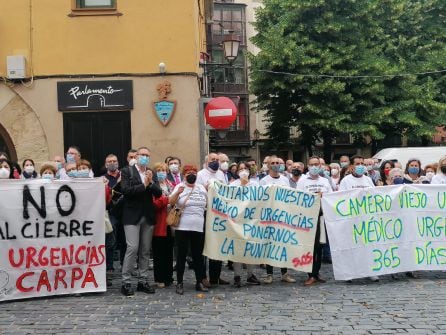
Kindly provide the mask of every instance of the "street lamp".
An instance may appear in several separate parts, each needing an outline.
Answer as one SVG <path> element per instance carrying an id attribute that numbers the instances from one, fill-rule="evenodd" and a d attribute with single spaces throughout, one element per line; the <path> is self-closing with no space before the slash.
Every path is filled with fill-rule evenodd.
<path id="1" fill-rule="evenodd" d="M 229 30 L 228 33 L 223 40 L 222 45 L 223 43 L 224 56 L 231 65 L 233 61 L 237 58 L 240 44 L 240 40 L 238 36 L 234 34 L 234 30 Z"/>

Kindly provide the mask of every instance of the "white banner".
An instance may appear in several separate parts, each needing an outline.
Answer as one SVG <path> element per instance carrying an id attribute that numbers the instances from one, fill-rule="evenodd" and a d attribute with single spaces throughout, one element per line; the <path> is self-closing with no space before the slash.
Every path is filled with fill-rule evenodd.
<path id="1" fill-rule="evenodd" d="M 206 223 L 206 234 L 204 254 L 213 260 L 230 260 L 250 264 L 268 264 L 273 266 L 291 268 L 300 271 L 311 272 L 313 257 L 314 242 L 320 207 L 320 199 L 317 195 L 275 185 L 267 186 L 251 186 L 247 187 L 226 185 L 216 182 L 208 187 L 208 205 Z"/>
<path id="2" fill-rule="evenodd" d="M 335 279 L 342 280 L 401 272 L 421 270 L 446 270 L 446 189 L 444 185 L 397 185 L 340 192 L 324 195 L 322 199 L 322 206 L 328 233 L 333 264 Z"/>
<path id="3" fill-rule="evenodd" d="M 105 211 L 105 193 L 102 179 L 70 182 L 39 180 L 24 181 L 20 180 L 0 180 L 0 301 L 53 295 L 106 291 L 105 272 L 104 217 Z"/>

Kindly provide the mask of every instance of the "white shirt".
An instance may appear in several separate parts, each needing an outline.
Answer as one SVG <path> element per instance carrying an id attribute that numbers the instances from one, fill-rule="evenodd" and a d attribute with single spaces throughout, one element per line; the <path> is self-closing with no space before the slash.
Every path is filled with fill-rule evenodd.
<path id="1" fill-rule="evenodd" d="M 180 208 L 184 205 L 187 197 L 191 193 L 187 201 L 180 219 L 180 222 L 176 230 L 189 231 L 203 232 L 204 224 L 204 212 L 206 208 L 207 204 L 207 192 L 203 185 L 195 184 L 193 188 L 188 186 L 184 183 L 179 183 L 173 190 L 172 194 L 176 193 L 180 186 L 185 186 L 184 190 L 179 196 L 176 206 Z"/>
<path id="2" fill-rule="evenodd" d="M 259 185 L 263 186 L 270 185 L 278 185 L 283 186 L 290 187 L 289 179 L 286 177 L 280 174 L 278 178 L 274 178 L 269 175 L 269 174 L 260 180 Z"/>
<path id="3" fill-rule="evenodd" d="M 199 171 L 198 170 L 196 184 L 198 184 L 203 185 L 206 189 L 209 183 L 209 182 L 215 179 L 225 184 L 226 184 L 226 182 L 225 177 L 223 173 L 220 169 L 215 172 L 211 172 L 208 168 L 205 168 Z"/>
<path id="4" fill-rule="evenodd" d="M 365 175 L 363 175 L 360 177 L 356 177 L 351 174 L 346 176 L 341 180 L 339 187 L 339 191 L 349 190 L 353 189 L 364 188 L 374 187 L 375 186 L 371 178 Z"/>
<path id="5" fill-rule="evenodd" d="M 255 186 L 259 185 L 259 182 L 254 178 L 250 178 L 247 184 L 243 186 Z M 232 186 L 242 186 L 241 183 L 240 179 L 235 179 L 237 180 L 233 180 L 230 184 Z"/>
<path id="6" fill-rule="evenodd" d="M 446 175 L 442 173 L 439 173 L 432 177 L 431 185 L 432 184 L 446 184 Z"/>
<path id="7" fill-rule="evenodd" d="M 308 192 L 315 193 L 331 193 L 333 192 L 332 188 L 328 179 L 320 176 L 317 177 L 319 178 L 314 179 L 309 175 L 303 175 L 299 180 L 296 185 L 296 189 Z"/>

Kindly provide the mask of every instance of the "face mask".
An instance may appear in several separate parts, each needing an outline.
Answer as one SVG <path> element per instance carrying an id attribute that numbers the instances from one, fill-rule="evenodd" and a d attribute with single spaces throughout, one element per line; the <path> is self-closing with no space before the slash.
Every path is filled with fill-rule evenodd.
<path id="1" fill-rule="evenodd" d="M 310 175 L 314 176 L 319 175 L 319 170 L 320 170 L 319 166 L 310 166 L 308 170 L 310 174 Z"/>
<path id="2" fill-rule="evenodd" d="M 186 179 L 187 183 L 192 184 L 194 184 L 197 178 L 198 177 L 194 174 L 190 174 L 186 176 Z"/>
<path id="3" fill-rule="evenodd" d="M 443 174 L 446 174 L 446 166 L 441 166 L 440 169 Z"/>
<path id="4" fill-rule="evenodd" d="M 389 168 L 385 168 L 384 171 L 385 176 L 388 176 L 390 172 L 391 169 Z"/>
<path id="5" fill-rule="evenodd" d="M 393 179 L 393 184 L 398 185 L 398 184 L 402 184 L 404 183 L 404 179 L 401 177 L 397 177 Z"/>
<path id="6" fill-rule="evenodd" d="M 297 177 L 300 176 L 301 176 L 302 172 L 301 173 L 300 169 L 292 169 L 291 171 L 292 175 Z"/>
<path id="7" fill-rule="evenodd" d="M 362 176 L 366 171 L 366 170 L 365 166 L 361 165 L 357 165 L 356 167 L 355 165 L 355 174 L 359 176 Z"/>
<path id="8" fill-rule="evenodd" d="M 32 166 L 28 165 L 27 167 L 26 165 L 24 169 L 27 174 L 31 174 L 35 171 L 34 166 Z"/>
<path id="9" fill-rule="evenodd" d="M 177 164 L 171 164 L 170 166 L 169 164 L 169 169 L 171 173 L 175 173 L 175 174 L 179 172 L 179 165 Z"/>
<path id="10" fill-rule="evenodd" d="M 148 166 L 150 161 L 149 157 L 145 156 L 141 156 L 143 155 L 139 156 L 138 157 L 138 165 L 143 166 L 141 167 L 145 167 Z"/>
<path id="11" fill-rule="evenodd" d="M 89 172 L 91 172 L 87 169 L 85 169 L 77 171 L 77 173 L 76 177 L 79 178 L 88 178 L 89 176 Z"/>
<path id="12" fill-rule="evenodd" d="M 372 171 L 373 169 L 373 165 L 367 165 L 366 167 L 367 171 Z"/>
<path id="13" fill-rule="evenodd" d="M 213 162 L 209 162 L 208 165 L 208 166 L 211 170 L 216 171 L 219 169 L 219 162 L 217 161 L 211 161 Z"/>
<path id="14" fill-rule="evenodd" d="M 324 176 L 328 178 L 330 177 L 330 172 L 328 170 L 324 170 Z"/>
<path id="15" fill-rule="evenodd" d="M 110 172 L 115 172 L 118 168 L 118 164 L 116 163 L 109 163 L 107 166 L 107 170 Z"/>
<path id="16" fill-rule="evenodd" d="M 50 173 L 47 173 L 42 175 L 42 179 L 54 180 L 52 179 L 54 179 L 54 175 Z"/>
<path id="17" fill-rule="evenodd" d="M 72 170 L 67 173 L 68 177 L 72 178 L 76 178 L 77 176 L 77 172 L 76 170 Z"/>
<path id="18" fill-rule="evenodd" d="M 251 166 L 250 169 L 250 173 L 251 175 L 255 175 L 257 172 L 257 170 L 255 166 Z"/>
<path id="19" fill-rule="evenodd" d="M 62 169 L 63 165 L 61 162 L 57 162 L 57 170 L 58 170 Z"/>
<path id="20" fill-rule="evenodd" d="M 337 176 L 338 174 L 338 169 L 331 169 L 331 175 L 333 176 Z"/>
<path id="21" fill-rule="evenodd" d="M 238 174 L 241 179 L 248 179 L 249 175 L 249 172 L 245 169 L 241 170 L 240 170 Z"/>
<path id="22" fill-rule="evenodd" d="M 3 167 L 1 168 L 0 169 L 0 179 L 8 179 L 10 175 L 10 170 L 4 167 Z"/>
<path id="23" fill-rule="evenodd" d="M 428 180 L 432 180 L 432 179 L 435 174 L 434 172 L 428 172 L 427 171 L 426 176 Z"/>
<path id="24" fill-rule="evenodd" d="M 229 166 L 228 162 L 224 162 L 220 164 L 220 166 L 221 170 L 226 171 L 228 170 Z"/>
<path id="25" fill-rule="evenodd" d="M 380 164 L 375 164 L 373 167 L 374 170 L 379 170 L 380 168 Z"/>
<path id="26" fill-rule="evenodd" d="M 158 173 L 157 171 L 157 176 L 158 180 L 162 181 L 166 179 L 167 175 L 167 173 L 165 172 L 159 171 Z"/>
<path id="27" fill-rule="evenodd" d="M 343 168 L 349 165 L 349 163 L 345 162 L 341 162 L 340 165 L 341 168 Z"/>
<path id="28" fill-rule="evenodd" d="M 129 162 L 129 166 L 134 166 L 137 162 L 138 161 L 134 158 L 132 158 Z"/>
<path id="29" fill-rule="evenodd" d="M 264 172 L 268 171 L 268 165 L 265 163 L 263 163 L 262 166 L 262 171 L 264 171 Z"/>
<path id="30" fill-rule="evenodd" d="M 74 154 L 67 154 L 66 157 L 66 162 L 69 163 L 75 163 L 75 158 Z"/>
<path id="31" fill-rule="evenodd" d="M 408 173 L 414 175 L 418 175 L 419 171 L 419 168 L 417 167 L 409 167 L 408 169 Z"/>
<path id="32" fill-rule="evenodd" d="M 281 173 L 285 171 L 285 164 L 279 164 L 279 172 Z"/>
<path id="33" fill-rule="evenodd" d="M 280 164 L 273 164 L 275 165 L 271 165 L 271 167 L 272 171 L 276 172 L 280 172 Z"/>

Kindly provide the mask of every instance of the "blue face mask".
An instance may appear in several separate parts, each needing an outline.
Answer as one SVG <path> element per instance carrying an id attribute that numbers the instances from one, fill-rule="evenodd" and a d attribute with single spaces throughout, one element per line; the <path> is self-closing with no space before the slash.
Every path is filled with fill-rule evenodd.
<path id="1" fill-rule="evenodd" d="M 409 167 L 408 169 L 408 173 L 414 175 L 418 175 L 419 171 L 419 168 L 417 167 Z"/>
<path id="2" fill-rule="evenodd" d="M 405 183 L 404 182 L 404 178 L 400 177 L 397 177 L 393 179 L 393 183 L 396 185 Z"/>
<path id="3" fill-rule="evenodd" d="M 61 162 L 57 162 L 57 170 L 58 170 L 62 169 L 63 165 Z"/>
<path id="4" fill-rule="evenodd" d="M 78 170 L 76 176 L 78 178 L 89 178 L 89 170 Z"/>
<path id="5" fill-rule="evenodd" d="M 75 163 L 75 158 L 74 154 L 67 154 L 66 157 L 66 162 L 69 163 Z"/>
<path id="6" fill-rule="evenodd" d="M 355 166 L 355 174 L 359 176 L 362 176 L 366 171 L 366 167 L 362 165 L 359 165 Z"/>
<path id="7" fill-rule="evenodd" d="M 76 170 L 72 170 L 67 173 L 68 177 L 72 178 L 76 178 L 77 176 L 77 172 Z"/>
<path id="8" fill-rule="evenodd" d="M 159 181 L 162 181 L 166 179 L 167 175 L 167 173 L 165 172 L 160 172 L 162 171 L 158 172 L 157 173 L 157 177 Z"/>
<path id="9" fill-rule="evenodd" d="M 54 179 L 54 175 L 49 173 L 45 174 L 43 174 L 42 177 L 42 179 L 52 180 Z"/>
<path id="10" fill-rule="evenodd" d="M 271 167 L 272 171 L 277 172 L 281 172 L 281 168 L 280 164 L 273 164 L 275 165 L 271 165 Z"/>
<path id="11" fill-rule="evenodd" d="M 328 178 L 330 177 L 330 172 L 328 170 L 324 170 L 324 176 Z"/>
<path id="12" fill-rule="evenodd" d="M 211 161 L 213 162 L 209 162 L 208 165 L 208 166 L 211 170 L 216 171 L 219 169 L 219 162 L 217 161 Z"/>
<path id="13" fill-rule="evenodd" d="M 285 171 L 285 165 L 284 164 L 280 164 L 279 167 L 279 172 L 281 172 L 281 173 Z"/>
<path id="14" fill-rule="evenodd" d="M 139 156 L 138 157 L 138 165 L 145 167 L 149 165 L 150 159 L 149 157 L 145 156 L 141 156 L 143 155 Z"/>
<path id="15" fill-rule="evenodd" d="M 319 175 L 320 169 L 320 167 L 318 166 L 310 166 L 308 170 L 310 174 L 310 175 L 314 176 Z"/>

